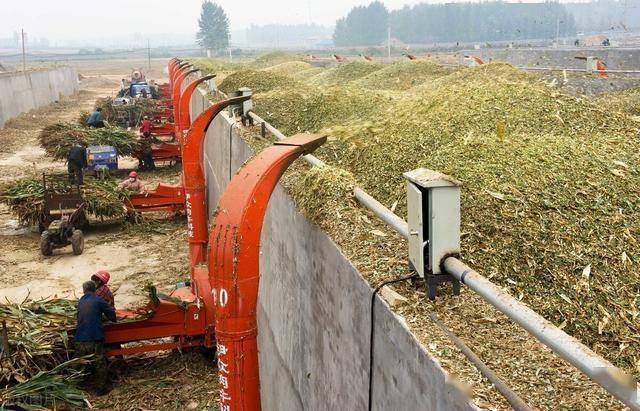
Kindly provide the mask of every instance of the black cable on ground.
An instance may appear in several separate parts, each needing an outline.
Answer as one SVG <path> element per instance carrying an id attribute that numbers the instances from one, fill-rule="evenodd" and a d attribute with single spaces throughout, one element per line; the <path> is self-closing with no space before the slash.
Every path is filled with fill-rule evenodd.
<path id="1" fill-rule="evenodd" d="M 370 336 L 369 370 L 368 395 L 368 410 L 371 411 L 372 409 L 373 374 L 374 370 L 373 365 L 374 353 L 375 309 L 375 298 L 381 288 L 387 285 L 409 280 L 414 278 L 418 278 L 418 274 L 414 273 L 412 275 L 396 279 L 385 281 L 376 287 L 371 298 L 371 313 Z"/>

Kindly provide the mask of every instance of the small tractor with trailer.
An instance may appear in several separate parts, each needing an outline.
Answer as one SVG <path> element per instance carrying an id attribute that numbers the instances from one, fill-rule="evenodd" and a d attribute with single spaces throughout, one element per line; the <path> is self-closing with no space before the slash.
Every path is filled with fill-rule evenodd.
<path id="1" fill-rule="evenodd" d="M 78 184 L 62 183 L 69 176 L 65 175 L 48 175 L 43 172 L 44 205 L 39 224 L 39 229 L 41 233 L 40 246 L 41 253 L 45 256 L 52 255 L 54 249 L 72 245 L 73 255 L 81 255 L 84 249 L 84 240 L 83 233 L 80 228 L 86 226 L 88 222 L 85 212 L 85 203 Z"/>
<path id="2" fill-rule="evenodd" d="M 106 145 L 91 145 L 87 147 L 87 171 L 96 175 L 107 172 L 113 172 L 118 170 L 118 155 L 117 150 L 114 146 Z"/>
<path id="3" fill-rule="evenodd" d="M 153 98 L 154 94 L 158 94 L 153 92 L 151 85 L 147 81 L 146 76 L 142 68 L 132 70 L 129 87 L 128 94 L 131 98 Z"/>

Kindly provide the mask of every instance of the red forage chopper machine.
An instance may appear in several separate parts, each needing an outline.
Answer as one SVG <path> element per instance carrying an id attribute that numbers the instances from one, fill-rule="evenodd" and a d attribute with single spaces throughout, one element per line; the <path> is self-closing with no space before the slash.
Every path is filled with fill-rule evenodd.
<path id="1" fill-rule="evenodd" d="M 159 87 L 165 97 L 170 91 L 172 97 L 175 135 L 180 147 L 183 167 L 182 174 L 182 186 L 162 186 L 170 190 L 183 190 L 187 220 L 190 266 L 190 282 L 188 286 L 177 288 L 169 298 L 149 302 L 150 317 L 140 320 L 125 321 L 105 326 L 105 340 L 108 356 L 201 346 L 217 349 L 221 410 L 260 410 L 260 404 L 256 309 L 258 292 L 260 237 L 264 218 L 270 196 L 282 174 L 295 159 L 314 150 L 327 140 L 324 136 L 301 134 L 277 142 L 265 149 L 236 172 L 221 197 L 213 221 L 209 224 L 206 204 L 204 167 L 202 159 L 205 134 L 214 117 L 226 107 L 248 100 L 250 96 L 235 97 L 213 103 L 191 122 L 189 108 L 192 93 L 198 85 L 213 76 L 206 76 L 193 81 L 182 92 L 181 83 L 192 71 L 186 63 L 173 58 L 169 63 L 170 84 Z M 120 316 L 126 317 L 129 313 L 121 311 Z"/>

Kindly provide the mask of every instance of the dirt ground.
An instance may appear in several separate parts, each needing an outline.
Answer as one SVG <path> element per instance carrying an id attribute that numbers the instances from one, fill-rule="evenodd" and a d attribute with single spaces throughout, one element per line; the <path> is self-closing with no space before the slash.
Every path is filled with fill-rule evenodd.
<path id="1" fill-rule="evenodd" d="M 43 257 L 39 250 L 39 236 L 37 229 L 21 227 L 3 204 L 0 208 L 0 300 L 17 302 L 54 296 L 69 298 L 80 297 L 81 285 L 98 269 L 108 269 L 111 274 L 110 288 L 114 291 L 117 308 L 133 308 L 143 305 L 149 299 L 142 287 L 149 282 L 157 286 L 159 291 L 167 293 L 173 290 L 176 283 L 188 279 L 187 247 L 185 221 L 181 216 L 171 219 L 146 219 L 139 224 L 126 224 L 122 222 L 104 222 L 92 225 L 85 233 L 85 252 L 79 256 L 74 256 L 69 246 L 55 251 L 52 257 Z M 29 175 L 39 175 L 43 172 L 66 172 L 66 164 L 49 159 L 38 143 L 38 133 L 44 127 L 57 121 L 74 121 L 81 112 L 91 110 L 97 98 L 116 94 L 120 79 L 128 76 L 130 69 L 141 66 L 139 61 L 92 62 L 75 62 L 81 79 L 79 92 L 47 106 L 21 115 L 7 123 L 0 131 L 0 183 Z M 109 409 L 216 409 L 215 369 L 213 362 L 196 353 L 184 354 L 174 353 L 125 365 L 116 363 L 115 388 L 108 396 L 88 399 L 93 407 Z M 142 179 L 151 189 L 156 181 L 176 182 L 179 178 L 179 168 L 173 167 L 152 173 L 140 173 Z M 161 62 L 155 61 L 149 76 L 164 83 Z M 132 159 L 125 160 L 126 164 L 136 164 Z"/>

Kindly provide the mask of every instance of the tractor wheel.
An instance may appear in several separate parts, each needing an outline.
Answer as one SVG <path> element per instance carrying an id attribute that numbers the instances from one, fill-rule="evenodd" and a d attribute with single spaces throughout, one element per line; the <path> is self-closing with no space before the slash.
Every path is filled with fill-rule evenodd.
<path id="1" fill-rule="evenodd" d="M 81 230 L 75 229 L 77 230 L 73 230 L 71 241 L 73 253 L 75 255 L 81 255 L 84 249 L 84 239 L 83 234 Z"/>
<path id="2" fill-rule="evenodd" d="M 53 246 L 50 240 L 49 232 L 46 230 L 42 232 L 40 242 L 40 248 L 42 255 L 47 256 L 52 256 Z"/>

